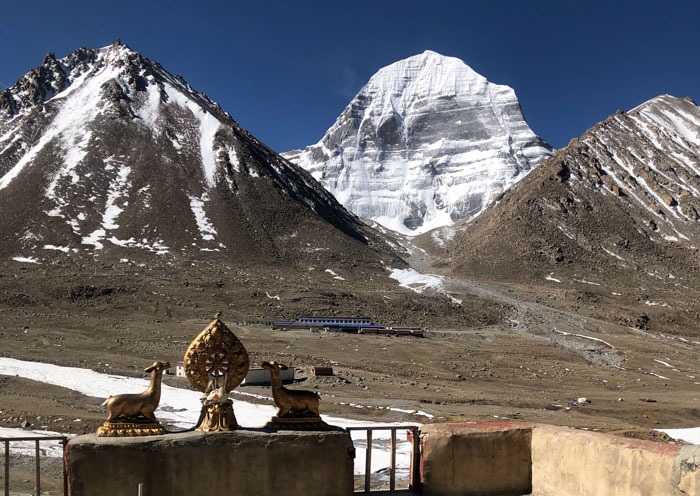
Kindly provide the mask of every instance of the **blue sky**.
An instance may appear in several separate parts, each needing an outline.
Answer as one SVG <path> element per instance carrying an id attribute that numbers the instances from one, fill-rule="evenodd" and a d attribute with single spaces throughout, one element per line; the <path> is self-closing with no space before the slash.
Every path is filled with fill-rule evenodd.
<path id="1" fill-rule="evenodd" d="M 52 50 L 59 58 L 81 46 L 102 47 L 118 39 L 175 74 L 180 74 L 195 88 L 208 94 L 248 130 L 279 152 L 316 143 L 353 96 L 380 67 L 428 49 L 459 58 L 493 82 L 513 86 L 532 130 L 558 148 L 619 109 L 629 109 L 663 92 L 700 101 L 700 1 L 536 1 L 364 1 L 236 1 L 103 2 L 1 2 L 4 20 L 0 29 L 0 88 L 8 87 Z"/>

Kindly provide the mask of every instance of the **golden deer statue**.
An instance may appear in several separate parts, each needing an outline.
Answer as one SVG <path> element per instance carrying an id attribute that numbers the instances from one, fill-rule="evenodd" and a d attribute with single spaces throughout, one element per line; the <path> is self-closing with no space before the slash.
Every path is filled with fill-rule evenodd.
<path id="1" fill-rule="evenodd" d="M 160 402 L 162 373 L 171 366 L 169 362 L 156 361 L 149 367 L 143 370 L 151 373 L 150 385 L 145 391 L 139 394 L 122 394 L 108 397 L 103 404 L 107 406 L 108 412 L 108 418 L 103 427 L 98 430 L 98 435 L 113 436 L 142 435 L 160 432 L 150 432 L 157 430 L 163 431 L 156 419 L 154 412 Z M 153 427 L 138 426 L 134 424 L 145 424 L 157 424 L 157 428 Z"/>
<path id="2" fill-rule="evenodd" d="M 285 388 L 282 384 L 280 374 L 280 370 L 287 370 L 287 366 L 280 364 L 275 361 L 268 361 L 261 364 L 262 367 L 270 371 L 271 379 L 271 385 L 274 402 L 278 408 L 277 417 L 281 419 L 285 417 L 294 416 L 298 416 L 319 417 L 319 402 L 320 398 L 316 392 L 303 390 L 292 390 Z"/>

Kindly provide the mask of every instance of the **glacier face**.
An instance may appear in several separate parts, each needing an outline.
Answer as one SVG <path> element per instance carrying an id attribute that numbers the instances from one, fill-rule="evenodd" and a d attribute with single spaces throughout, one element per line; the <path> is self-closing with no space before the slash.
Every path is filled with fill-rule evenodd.
<path id="1" fill-rule="evenodd" d="M 319 142 L 301 151 L 292 151 L 282 155 L 307 170 L 347 208 L 360 217 L 373 220 L 390 229 L 407 234 L 419 234 L 434 228 L 451 224 L 460 218 L 478 215 L 502 193 L 552 153 L 551 147 L 533 133 L 526 123 L 514 91 L 508 86 L 492 84 L 458 59 L 427 51 L 383 68 L 375 74 L 354 98 Z"/>

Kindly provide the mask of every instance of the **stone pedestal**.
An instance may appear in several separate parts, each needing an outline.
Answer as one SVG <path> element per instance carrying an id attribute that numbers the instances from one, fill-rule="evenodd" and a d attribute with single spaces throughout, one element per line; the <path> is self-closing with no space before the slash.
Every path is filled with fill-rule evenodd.
<path id="1" fill-rule="evenodd" d="M 265 425 L 264 429 L 277 431 L 282 430 L 315 431 L 334 430 L 338 427 L 331 426 L 322 420 L 321 416 L 308 416 L 286 417 L 281 417 L 273 416 L 269 422 Z"/>
<path id="2" fill-rule="evenodd" d="M 97 437 L 122 437 L 147 436 L 165 434 L 165 431 L 158 421 L 145 422 L 110 422 L 106 421 L 102 426 L 97 429 Z"/>
<path id="3" fill-rule="evenodd" d="M 136 494 L 139 483 L 143 483 L 144 493 L 149 496 L 236 495 L 277 496 L 281 494 L 288 496 L 340 496 L 353 494 L 353 475 L 352 442 L 349 434 L 343 431 L 317 432 L 286 431 L 270 433 L 259 430 L 238 430 L 228 432 L 206 433 L 194 432 L 135 438 L 109 438 L 90 435 L 77 437 L 69 441 L 66 458 L 71 496 L 118 496 Z"/>

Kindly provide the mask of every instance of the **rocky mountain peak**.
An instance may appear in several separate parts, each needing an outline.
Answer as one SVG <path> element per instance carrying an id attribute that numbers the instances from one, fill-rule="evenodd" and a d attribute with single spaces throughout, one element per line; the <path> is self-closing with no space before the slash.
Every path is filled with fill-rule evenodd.
<path id="1" fill-rule="evenodd" d="M 56 60 L 54 52 L 48 52 L 45 56 L 44 61 L 43 59 L 42 66 L 45 65 L 46 65 L 51 62 Z"/>
<path id="2" fill-rule="evenodd" d="M 551 148 L 531 131 L 525 121 L 515 94 L 511 88 L 490 83 L 459 59 L 427 51 L 381 68 L 357 94 L 318 143 L 283 155 L 306 169 L 330 191 L 347 208 L 359 216 L 406 234 L 418 234 L 440 226 L 449 225 L 462 218 L 476 216 L 506 189 L 523 177 L 551 153 Z"/>
<path id="3" fill-rule="evenodd" d="M 118 43 L 99 49 L 81 48 L 61 59 L 50 56 L 0 94 L 0 207 L 6 217 L 0 233 L 0 254 L 88 253 L 98 255 L 126 251 L 176 256 L 210 251 L 231 257 L 257 256 L 261 259 L 295 253 L 311 258 L 346 249 L 355 242 L 367 246 L 368 236 L 359 222 L 339 205 L 306 171 L 285 161 L 239 125 L 204 94 L 124 44 Z M 16 198 L 35 198 L 31 204 L 17 203 Z M 319 244 L 328 245 L 316 253 Z"/>
<path id="4" fill-rule="evenodd" d="M 61 59 L 56 59 L 55 54 L 51 52 L 47 53 L 41 65 L 31 70 L 23 76 L 11 87 L 0 91 L 0 119 L 8 119 L 18 114 L 31 110 L 34 106 L 43 104 L 50 100 L 76 82 L 81 80 L 88 72 L 96 72 L 123 67 L 126 72 L 130 71 L 134 74 L 148 69 L 149 64 L 141 55 L 122 44 L 113 44 L 101 49 L 91 49 L 83 47 Z M 132 75 L 132 84 L 134 79 Z"/>

